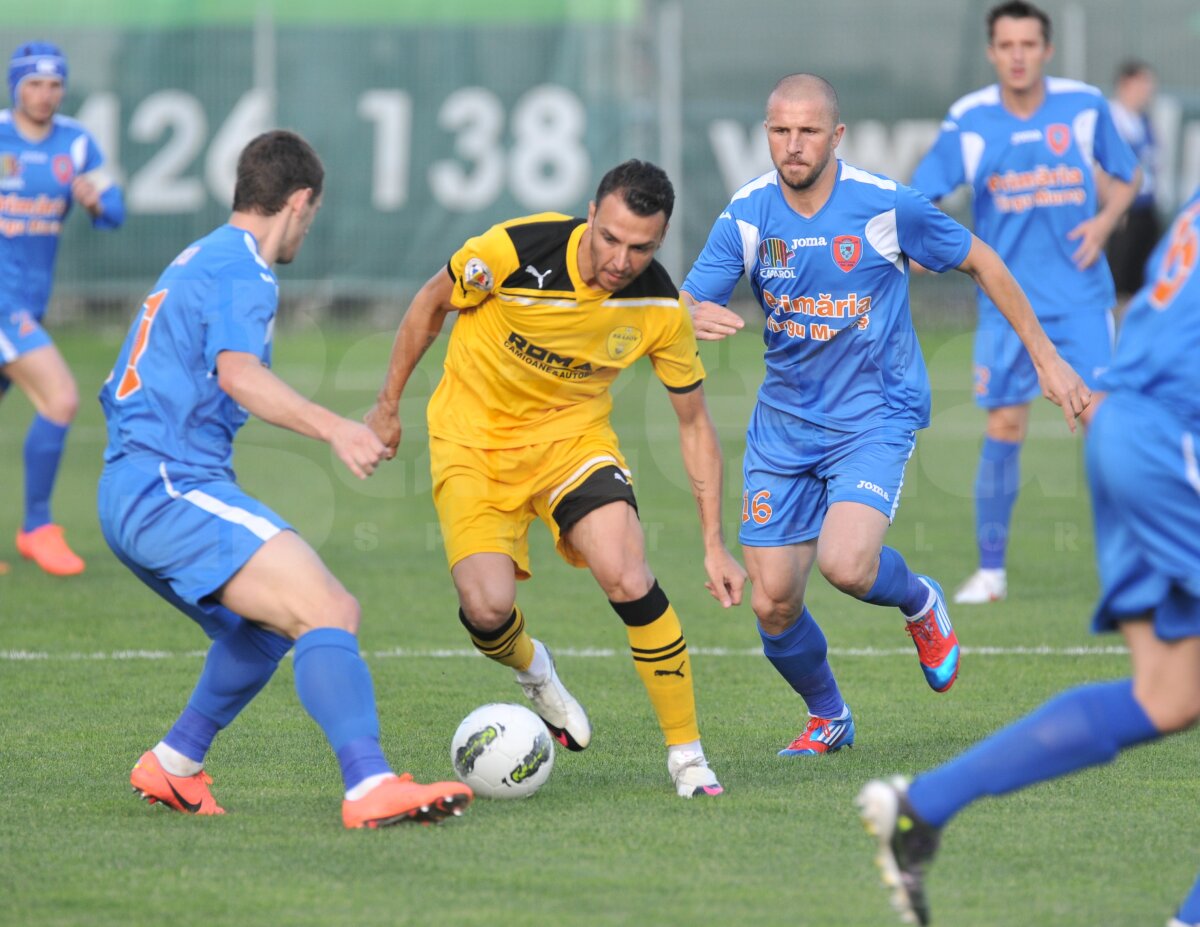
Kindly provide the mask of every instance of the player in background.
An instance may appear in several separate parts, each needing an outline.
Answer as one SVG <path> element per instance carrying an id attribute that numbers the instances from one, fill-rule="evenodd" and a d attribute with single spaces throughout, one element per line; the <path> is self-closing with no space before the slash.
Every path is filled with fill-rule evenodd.
<path id="1" fill-rule="evenodd" d="M 592 732 L 587 713 L 560 681 L 550 651 L 527 631 L 524 612 L 516 605 L 516 579 L 529 579 L 528 530 L 535 517 L 547 524 L 565 561 L 590 570 L 625 627 L 636 670 L 648 693 L 668 747 L 668 772 L 680 797 L 718 795 L 723 790 L 701 747 L 688 649 L 677 614 L 649 567 L 631 476 L 609 421 L 612 383 L 622 370 L 647 355 L 678 417 L 683 461 L 699 508 L 707 587 L 726 608 L 740 601 L 745 573 L 723 544 L 721 522 L 722 457 L 702 388 L 704 373 L 689 317 L 667 272 L 654 260 L 673 210 L 674 190 L 663 170 L 633 159 L 613 168 L 602 178 L 585 220 L 549 212 L 504 222 L 467 241 L 415 296 L 398 330 L 384 386 L 367 420 L 393 453 L 401 438 L 398 404 L 410 375 L 452 311 L 456 314 L 442 376 L 427 409 L 434 496 L 463 624 L 475 647 L 487 657 L 513 669 L 524 692 L 560 743 L 573 751 L 587 748 Z"/>
<path id="2" fill-rule="evenodd" d="M 859 795 L 859 806 L 867 827 L 879 840 L 879 862 L 896 908 L 908 922 L 929 923 L 923 884 L 925 869 L 937 850 L 942 829 L 960 810 L 983 796 L 999 795 L 1113 760 L 1120 751 L 1192 727 L 1200 717 L 1200 425 L 1200 276 L 1195 272 L 1200 249 L 1200 196 L 1191 198 L 1150 260 L 1147 284 L 1128 306 L 1111 367 L 1099 380 L 1107 397 L 1095 416 L 1086 440 L 1086 461 L 1093 502 L 1101 593 L 1092 621 L 1093 632 L 1121 631 L 1130 652 L 1131 678 L 1089 684 L 1067 691 L 945 764 L 908 782 L 901 778 L 870 782 Z M 1200 881 L 1196 882 L 1169 927 L 1200 926 Z"/>
<path id="3" fill-rule="evenodd" d="M 0 111 L 0 288 L 0 398 L 12 383 L 26 394 L 36 411 L 23 448 L 25 492 L 24 519 L 15 539 L 18 552 L 52 575 L 73 575 L 84 571 L 85 563 L 66 543 L 62 527 L 51 520 L 51 498 L 67 435 L 78 406 L 77 386 L 65 361 L 42 325 L 51 290 L 54 266 L 63 222 L 74 203 L 86 209 L 95 228 L 112 229 L 122 225 L 125 213 L 122 193 L 104 170 L 104 157 L 90 133 L 78 121 L 59 115 L 68 73 L 67 59 L 54 44 L 31 41 L 17 48 L 10 61 L 7 77 L 13 108 Z"/>
<path id="4" fill-rule="evenodd" d="M 98 500 L 102 532 L 114 552 L 144 583 L 201 626 L 212 641 L 199 680 L 184 711 L 160 743 L 140 757 L 130 776 L 135 793 L 187 814 L 224 814 L 212 795 L 203 761 L 213 740 L 263 688 L 294 643 L 295 687 L 301 703 L 321 728 L 336 754 L 345 784 L 342 820 L 347 828 L 382 826 L 407 821 L 434 822 L 461 811 L 473 796 L 461 783 L 416 784 L 408 775 L 397 777 L 382 754 L 370 671 L 358 651 L 359 605 L 286 521 L 238 487 L 232 468 L 232 439 L 250 415 L 328 444 L 356 477 L 371 475 L 386 450 L 369 428 L 304 399 L 271 372 L 272 336 L 279 287 L 271 266 L 290 263 L 297 255 L 320 206 L 325 169 L 309 144 L 292 132 L 272 131 L 251 140 L 239 157 L 232 215 L 229 222 L 183 250 L 161 275 L 140 310 L 100 396 L 109 430 Z"/>
<path id="5" fill-rule="evenodd" d="M 1118 299 L 1122 305 L 1142 286 L 1146 262 L 1160 236 L 1157 196 L 1161 149 L 1150 120 L 1149 113 L 1156 91 L 1157 82 L 1154 70 L 1144 61 L 1126 60 L 1117 70 L 1114 96 L 1109 101 L 1113 119 L 1118 131 L 1136 154 L 1142 174 L 1141 185 L 1132 204 L 1111 235 L 1106 252 L 1113 276 Z M 1101 177 L 1101 199 L 1108 195 L 1103 185 L 1107 178 Z"/>
<path id="6" fill-rule="evenodd" d="M 700 338 L 717 341 L 741 329 L 742 319 L 724 306 L 744 273 L 765 315 L 766 374 L 748 427 L 740 537 L 753 590 L 751 599 L 766 657 L 807 704 L 808 725 L 780 755 L 808 755 L 832 752 L 854 742 L 855 726 L 828 662 L 826 638 L 805 603 L 807 581 L 814 563 L 834 587 L 862 601 L 901 609 L 928 684 L 937 692 L 949 690 L 959 671 L 959 647 L 939 584 L 911 570 L 900 553 L 882 542 L 899 504 L 904 471 L 915 446 L 915 431 L 929 426 L 930 386 L 908 306 L 909 258 L 940 272 L 953 267 L 971 276 L 995 301 L 1028 348 L 1046 396 L 1062 406 L 1069 426 L 1087 405 L 1088 392 L 1042 331 L 1018 285 L 993 250 L 911 188 L 846 164 L 834 155 L 844 132 L 834 87 L 813 74 L 795 74 L 782 78 L 768 97 L 765 125 L 774 170 L 744 185 L 721 214 L 682 287 Z"/>
<path id="7" fill-rule="evenodd" d="M 1092 389 L 1111 356 L 1115 294 L 1103 247 L 1138 190 L 1137 159 L 1118 133 L 1105 98 L 1097 88 L 1072 80 L 1044 76 L 1053 54 L 1050 17 L 1031 3 L 1011 0 L 988 12 L 988 55 L 999 81 L 961 98 L 949 110 L 935 144 L 919 164 L 911 185 L 936 202 L 964 183 L 972 187 L 974 232 L 998 253 L 1021 285 L 1052 342 Z M 978 604 L 1003 599 L 1007 593 L 1006 557 L 1011 515 L 1020 487 L 1019 455 L 1027 430 L 1031 403 L 1039 391 L 1035 367 L 1016 333 L 986 292 L 980 292 L 974 352 L 975 398 L 988 415 L 975 484 L 978 569 L 955 591 L 955 603 Z M 1105 202 L 1098 212 L 1094 167 L 1108 173 Z"/>

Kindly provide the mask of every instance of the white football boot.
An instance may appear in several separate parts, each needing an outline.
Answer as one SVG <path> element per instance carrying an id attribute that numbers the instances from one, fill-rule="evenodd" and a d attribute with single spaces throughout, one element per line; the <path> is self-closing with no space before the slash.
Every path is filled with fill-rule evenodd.
<path id="1" fill-rule="evenodd" d="M 540 677 L 518 672 L 517 681 L 534 708 L 556 740 L 570 751 L 581 751 L 587 747 L 591 738 L 591 727 L 586 711 L 564 686 L 557 674 L 552 654 L 541 642 L 535 639 L 534 646 L 544 652 L 549 669 L 549 673 Z"/>
<path id="2" fill-rule="evenodd" d="M 1002 568 L 996 569 L 987 569 L 979 568 L 955 591 L 953 602 L 957 604 L 984 604 L 1005 599 L 1007 594 L 1006 570 Z"/>
<path id="3" fill-rule="evenodd" d="M 679 796 L 688 799 L 699 796 L 718 796 L 724 791 L 715 774 L 708 766 L 704 753 L 696 750 L 668 750 L 668 770 Z"/>

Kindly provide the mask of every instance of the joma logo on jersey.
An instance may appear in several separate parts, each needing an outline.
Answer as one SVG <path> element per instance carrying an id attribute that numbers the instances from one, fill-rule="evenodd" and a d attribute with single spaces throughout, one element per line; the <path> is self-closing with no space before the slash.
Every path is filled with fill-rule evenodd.
<path id="1" fill-rule="evenodd" d="M 593 372 L 589 362 L 576 363 L 573 357 L 560 355 L 546 348 L 533 343 L 526 338 L 514 332 L 510 332 L 504 344 L 508 349 L 534 365 L 544 369 L 554 368 L 560 371 L 572 371 L 586 374 Z"/>
<path id="2" fill-rule="evenodd" d="M 778 238 L 768 238 L 761 242 L 758 249 L 758 255 L 760 263 L 759 276 L 764 279 L 777 278 L 795 278 L 795 270 L 788 266 L 791 259 L 795 256 L 795 252 L 790 248 L 785 240 Z"/>

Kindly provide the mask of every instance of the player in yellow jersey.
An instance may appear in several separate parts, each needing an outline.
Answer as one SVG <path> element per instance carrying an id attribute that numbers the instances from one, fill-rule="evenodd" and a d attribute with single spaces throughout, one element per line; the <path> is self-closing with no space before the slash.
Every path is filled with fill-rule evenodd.
<path id="1" fill-rule="evenodd" d="M 399 327 L 386 380 L 367 422 L 394 453 L 401 435 L 398 407 L 405 384 L 451 312 L 457 312 L 441 380 L 428 405 L 433 492 L 460 606 L 459 617 L 479 652 L 516 670 L 517 680 L 553 734 L 567 749 L 584 750 L 592 737 L 587 713 L 561 682 L 546 646 L 530 636 L 516 598 L 516 579 L 529 579 L 528 528 L 536 517 L 548 525 L 563 559 L 590 570 L 626 627 L 634 662 L 654 707 L 668 747 L 668 769 L 679 796 L 718 795 L 723 790 L 701 747 L 687 647 L 678 617 L 647 564 L 631 476 L 609 422 L 611 385 L 621 370 L 648 355 L 678 418 L 683 459 L 699 509 L 709 590 L 725 607 L 740 603 L 746 574 L 724 545 L 721 522 L 722 464 L 719 442 L 701 390 L 704 373 L 690 319 L 667 272 L 654 260 L 673 210 L 674 192 L 665 172 L 651 164 L 631 159 L 605 174 L 584 220 L 550 212 L 504 222 L 467 241 L 417 293 Z"/>

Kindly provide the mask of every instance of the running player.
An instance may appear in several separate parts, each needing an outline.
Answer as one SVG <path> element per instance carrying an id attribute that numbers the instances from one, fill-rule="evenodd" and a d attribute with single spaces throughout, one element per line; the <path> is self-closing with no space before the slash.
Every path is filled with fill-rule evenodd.
<path id="1" fill-rule="evenodd" d="M 897 910 L 907 922 L 929 923 L 923 876 L 938 847 L 941 831 L 953 816 L 980 797 L 1003 794 L 1115 759 L 1120 751 L 1192 727 L 1200 718 L 1200 473 L 1196 449 L 1200 439 L 1200 278 L 1195 272 L 1200 252 L 1200 198 L 1198 194 L 1186 205 L 1148 264 L 1147 283 L 1129 305 L 1110 370 L 1099 381 L 1108 396 L 1094 418 L 1086 443 L 1087 470 L 1092 493 L 1101 594 L 1091 625 L 1095 632 L 1121 631 L 1130 652 L 1132 678 L 1095 683 L 1069 690 L 947 763 L 908 782 L 900 777 L 868 783 L 859 796 L 860 812 L 879 845 L 878 860 Z M 1200 884 L 1197 880 L 1168 927 L 1200 926 Z M 1117 816 L 1127 809 L 1116 803 L 1107 813 Z"/>
<path id="2" fill-rule="evenodd" d="M 549 212 L 505 222 L 466 242 L 416 295 L 398 331 L 385 384 L 368 420 L 389 448 L 397 448 L 401 434 L 398 407 L 406 382 L 451 312 L 457 313 L 442 378 L 427 408 L 435 501 L 460 606 L 459 617 L 478 651 L 514 670 L 524 691 L 559 742 L 573 751 L 588 747 L 592 728 L 583 707 L 562 684 L 548 649 L 527 632 L 524 613 L 516 604 L 516 580 L 529 578 L 528 528 L 536 517 L 548 525 L 563 559 L 590 570 L 626 629 L 635 667 L 650 697 L 668 748 L 668 771 L 680 797 L 720 795 L 722 789 L 701 748 L 688 650 L 677 614 L 648 566 L 631 476 L 609 422 L 612 384 L 620 371 L 648 355 L 679 420 L 683 459 L 699 509 L 708 589 L 726 607 L 739 602 L 745 574 L 723 544 L 721 524 L 722 457 L 702 388 L 704 372 L 688 315 L 667 272 L 654 260 L 671 216 L 675 194 L 663 170 L 632 159 L 604 175 L 585 220 Z"/>
<path id="3" fill-rule="evenodd" d="M 999 81 L 959 99 L 950 109 L 936 143 L 916 169 L 911 185 L 936 202 L 964 183 L 972 186 L 975 233 L 997 251 L 1027 294 L 1035 313 L 1058 350 L 1092 389 L 1111 358 L 1115 291 L 1103 249 L 1110 234 L 1137 194 L 1139 181 L 1136 157 L 1117 130 L 1101 90 L 1077 81 L 1043 76 L 1053 53 L 1050 18 L 1033 4 L 1012 0 L 990 10 L 988 55 Z M 1006 555 L 1012 509 L 1020 489 L 1019 453 L 1027 432 L 1030 403 L 1040 393 L 1035 366 L 1012 327 L 986 292 L 980 292 L 974 356 L 976 400 L 986 410 L 987 420 L 975 485 L 978 568 L 954 593 L 957 603 L 978 604 L 1003 599 L 1007 593 Z M 1094 170 L 1097 165 L 1108 174 L 1104 207 L 1098 211 Z"/>
<path id="4" fill-rule="evenodd" d="M 324 732 L 336 754 L 344 780 L 343 823 L 347 828 L 376 827 L 407 821 L 434 822 L 463 810 L 473 795 L 460 783 L 421 785 L 393 773 L 379 746 L 379 725 L 369 670 L 358 651 L 359 605 L 286 521 L 238 487 L 232 468 L 232 440 L 249 415 L 327 443 L 357 477 L 371 475 L 386 450 L 370 429 L 302 398 L 269 370 L 279 285 L 271 267 L 294 260 L 320 207 L 325 169 L 309 144 L 293 133 L 273 130 L 252 140 L 239 157 L 232 215 L 229 222 L 183 250 L 164 271 L 143 304 L 100 395 L 109 435 L 98 499 L 102 532 L 116 555 L 143 582 L 198 624 L 212 640 L 198 683 L 184 711 L 160 743 L 140 757 L 130 776 L 135 793 L 181 812 L 205 815 L 225 813 L 212 795 L 203 761 L 212 742 L 265 685 L 294 643 L 295 688 L 302 704 Z"/>
<path id="5" fill-rule="evenodd" d="M 855 726 L 828 662 L 826 638 L 805 604 L 806 583 L 814 562 L 833 586 L 862 601 L 900 608 L 929 686 L 947 692 L 958 676 L 960 651 L 939 584 L 911 570 L 900 553 L 882 543 L 899 504 L 905 466 L 915 447 L 915 432 L 929 425 L 930 388 L 908 305 L 909 258 L 938 271 L 956 267 L 990 294 L 1029 350 L 1046 396 L 1061 405 L 1069 425 L 1088 403 L 1088 391 L 1043 333 L 1016 282 L 992 249 L 911 189 L 838 160 L 834 154 L 844 132 L 835 91 L 824 79 L 807 73 L 783 77 L 768 97 L 765 127 L 775 169 L 744 185 L 716 221 L 706 245 L 682 286 L 701 339 L 716 340 L 737 332 L 743 320 L 724 306 L 744 273 L 765 314 L 766 374 L 747 433 L 741 539 L 753 590 L 751 602 L 767 659 L 804 700 L 810 714 L 805 728 L 780 755 L 812 755 L 832 752 L 854 742 Z"/>
<path id="6" fill-rule="evenodd" d="M 73 203 L 85 208 L 95 228 L 112 229 L 123 224 L 123 196 L 104 169 L 104 157 L 91 134 L 75 120 L 59 115 L 68 73 L 67 59 L 56 46 L 41 41 L 18 46 L 9 63 L 8 80 L 13 108 L 0 111 L 0 398 L 13 382 L 27 395 L 36 412 L 24 444 L 25 505 L 23 522 L 15 537 L 18 552 L 52 575 L 74 575 L 85 570 L 85 563 L 67 544 L 62 527 L 51 520 L 51 498 L 69 427 L 78 407 L 77 388 L 69 368 L 42 324 L 51 292 L 54 266 L 62 227 Z"/>

